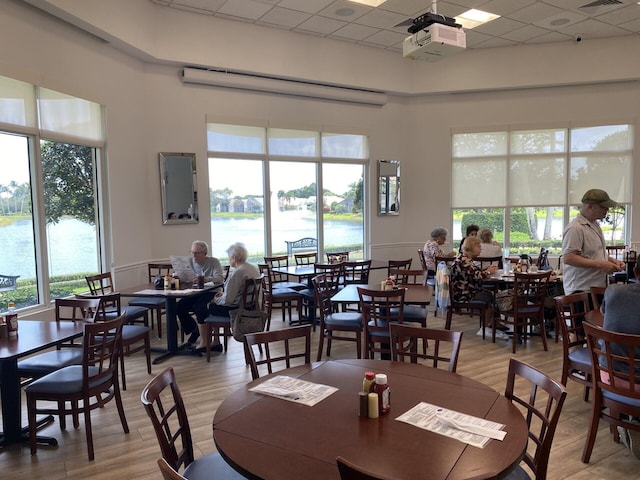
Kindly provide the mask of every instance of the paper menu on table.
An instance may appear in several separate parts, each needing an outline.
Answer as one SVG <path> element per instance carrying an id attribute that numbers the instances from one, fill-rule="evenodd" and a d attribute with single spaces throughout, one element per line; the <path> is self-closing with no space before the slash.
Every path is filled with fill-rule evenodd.
<path id="1" fill-rule="evenodd" d="M 275 376 L 250 389 L 250 391 L 298 403 L 309 406 L 313 406 L 326 398 L 338 390 L 337 388 L 321 384 L 314 383 L 287 376 Z"/>
<path id="2" fill-rule="evenodd" d="M 502 436 L 505 425 L 451 410 L 445 409 L 425 402 L 421 402 L 414 407 L 395 419 L 414 426 L 440 434 L 480 448 L 484 448 L 491 438 L 487 436 L 477 434 L 453 427 L 452 422 L 463 426 L 467 426 L 476 427 L 489 430 L 497 436 Z M 444 421 L 439 419 L 444 416 Z M 446 419 L 451 420 L 445 423 Z"/>

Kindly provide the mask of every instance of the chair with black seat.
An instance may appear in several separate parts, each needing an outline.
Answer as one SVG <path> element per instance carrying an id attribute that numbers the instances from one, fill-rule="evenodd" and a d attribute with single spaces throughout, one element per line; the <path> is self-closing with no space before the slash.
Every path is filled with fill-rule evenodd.
<path id="1" fill-rule="evenodd" d="M 336 460 L 341 480 L 392 480 L 390 477 L 378 475 L 368 471 L 364 468 L 349 461 L 340 456 L 337 456 Z"/>
<path id="2" fill-rule="evenodd" d="M 83 347 L 83 359 L 81 365 L 71 365 L 55 371 L 36 380 L 25 388 L 28 412 L 30 447 L 32 456 L 37 453 L 36 430 L 37 426 L 36 415 L 39 413 L 59 415 L 60 429 L 66 429 L 66 415 L 72 415 L 74 429 L 79 427 L 79 414 L 84 414 L 88 456 L 89 460 L 94 460 L 94 451 L 91 418 L 91 411 L 102 407 L 111 400 L 115 400 L 121 423 L 125 433 L 129 433 L 118 382 L 118 358 L 121 354 L 122 328 L 124 316 L 104 322 L 88 323 L 84 324 Z M 40 401 L 47 402 L 41 407 L 37 407 Z M 56 406 L 52 407 L 50 402 L 55 402 Z"/>
<path id="3" fill-rule="evenodd" d="M 339 291 L 340 271 L 333 274 L 329 273 L 323 273 L 312 278 L 313 283 L 316 295 L 316 303 L 319 308 L 320 314 L 320 326 L 319 343 L 317 357 L 317 361 L 321 361 L 325 338 L 327 342 L 326 356 L 329 357 L 331 353 L 332 340 L 352 341 L 356 343 L 357 358 L 362 358 L 362 345 L 363 315 L 359 312 L 338 312 L 336 307 L 332 304 L 331 297 Z M 354 334 L 349 336 L 345 335 L 348 332 Z"/>
<path id="4" fill-rule="evenodd" d="M 264 259 L 265 263 L 269 265 L 271 272 L 272 281 L 274 289 L 282 289 L 289 288 L 295 290 L 302 290 L 308 287 L 308 285 L 300 282 L 291 281 L 288 274 L 276 271 L 274 270 L 281 269 L 286 270 L 289 266 L 289 257 L 286 255 L 282 255 L 278 256 L 273 256 L 269 257 L 265 256 Z"/>
<path id="5" fill-rule="evenodd" d="M 122 352 L 120 356 L 122 384 L 122 389 L 126 391 L 126 379 L 124 357 L 140 351 L 144 351 L 148 374 L 151 374 L 151 361 L 150 330 L 149 326 L 124 324 L 123 328 L 122 337 Z M 100 306 L 96 317 L 96 321 L 107 321 L 113 318 L 122 316 L 126 319 L 126 315 L 121 306 L 121 300 L 120 293 L 114 293 L 94 296 L 82 295 L 76 295 L 77 298 L 96 298 L 100 300 Z"/>
<path id="6" fill-rule="evenodd" d="M 205 324 L 208 332 L 205 338 L 207 363 L 210 363 L 211 353 L 211 343 L 214 333 L 223 337 L 223 350 L 226 352 L 228 348 L 228 339 L 232 336 L 230 315 L 223 316 L 221 315 L 209 315 L 205 320 Z M 250 278 L 245 279 L 245 283 L 243 289 L 241 303 L 239 307 L 244 310 L 260 310 L 260 295 L 263 279 L 259 277 L 254 279 Z"/>
<path id="7" fill-rule="evenodd" d="M 622 333 L 607 330 L 585 321 L 583 325 L 591 358 L 593 386 L 594 392 L 591 407 L 591 418 L 582 457 L 582 463 L 589 463 L 601 419 L 609 423 L 615 441 L 619 441 L 619 432 L 616 427 L 629 430 L 640 431 L 640 424 L 628 419 L 640 419 L 640 349 L 640 335 Z"/>
<path id="8" fill-rule="evenodd" d="M 161 297 L 138 297 L 136 298 L 132 298 L 129 302 L 129 306 L 137 306 L 147 308 L 150 314 L 150 323 L 152 330 L 156 321 L 157 325 L 158 338 L 162 338 L 162 316 L 165 312 L 165 299 Z M 149 283 L 153 283 L 157 276 L 163 277 L 171 272 L 172 268 L 172 264 L 168 263 L 148 263 L 148 275 Z"/>
<path id="9" fill-rule="evenodd" d="M 387 277 L 392 276 L 391 270 L 406 270 L 411 269 L 412 259 L 410 258 L 406 260 L 388 260 L 387 271 Z"/>
<path id="10" fill-rule="evenodd" d="M 509 364 L 505 395 L 521 412 L 526 420 L 529 432 L 528 439 L 534 448 L 527 448 L 523 461 L 532 472 L 535 480 L 546 480 L 549 455 L 558 422 L 567 393 L 564 387 L 558 382 L 543 372 L 523 362 L 511 357 Z M 522 480 L 531 478 L 521 464 L 505 478 L 514 480 Z"/>
<path id="11" fill-rule="evenodd" d="M 406 360 L 412 363 L 418 363 L 418 359 L 428 360 L 433 368 L 438 368 L 438 362 L 447 363 L 449 372 L 456 372 L 461 342 L 462 332 L 458 331 L 430 329 L 406 324 L 390 323 L 389 327 L 391 344 L 391 360 L 402 362 Z M 418 353 L 417 347 L 420 340 L 427 347 L 431 341 L 433 354 L 428 352 Z M 444 352 L 449 352 L 447 357 Z"/>
<path id="12" fill-rule="evenodd" d="M 263 307 L 268 316 L 267 325 L 266 329 L 269 330 L 271 321 L 273 307 L 279 305 L 282 311 L 282 317 L 283 323 L 286 319 L 286 312 L 288 312 L 290 324 L 294 322 L 292 314 L 292 307 L 295 303 L 299 322 L 302 316 L 302 296 L 298 291 L 290 288 L 275 288 L 274 275 L 270 265 L 268 264 L 258 264 L 262 278 L 263 296 Z"/>
<path id="13" fill-rule="evenodd" d="M 393 322 L 398 323 L 403 323 L 404 300 L 406 291 L 402 289 L 392 290 L 371 290 L 367 288 L 357 287 L 364 324 L 365 332 L 365 358 L 375 358 L 375 353 L 379 353 L 383 359 L 391 356 L 389 324 Z"/>
<path id="14" fill-rule="evenodd" d="M 331 264 L 344 262 L 349 260 L 349 251 L 341 251 L 337 252 L 327 252 L 326 254 L 327 262 Z"/>
<path id="15" fill-rule="evenodd" d="M 57 345 L 56 350 L 34 355 L 18 362 L 18 371 L 21 378 L 25 379 L 21 385 L 25 385 L 34 380 L 66 366 L 82 364 L 83 354 L 80 344 L 66 345 L 72 348 L 60 348 L 64 345 Z M 80 299 L 66 298 L 64 299 L 55 299 L 55 314 L 57 323 L 65 321 L 94 323 L 100 303 L 98 299 Z"/>
<path id="16" fill-rule="evenodd" d="M 544 351 L 548 350 L 545 327 L 544 314 L 544 307 L 551 271 L 545 271 L 537 273 L 526 273 L 514 272 L 514 285 L 513 308 L 512 312 L 501 312 L 504 317 L 504 322 L 513 324 L 512 352 L 516 353 L 516 345 L 520 342 L 524 343 L 533 332 L 533 327 L 539 327 L 539 333 L 542 340 Z M 494 317 L 493 333 L 495 337 L 495 319 Z"/>
<path id="17" fill-rule="evenodd" d="M 317 252 L 310 252 L 306 253 L 302 253 L 294 254 L 294 258 L 296 265 L 300 266 L 305 265 L 312 265 L 317 262 Z"/>
<path id="18" fill-rule="evenodd" d="M 595 311 L 600 309 L 604 299 L 604 294 L 607 287 L 601 287 L 591 286 L 589 292 L 592 306 Z"/>
<path id="19" fill-rule="evenodd" d="M 85 277 L 90 291 L 91 295 L 95 296 L 99 296 L 116 293 L 113 282 L 112 277 L 110 272 L 99 274 Z M 143 306 L 130 305 L 120 306 L 120 312 L 126 315 L 126 322 L 130 324 L 137 323 L 141 323 L 145 326 L 149 327 L 149 310 Z M 109 307 L 113 316 L 118 316 L 121 314 L 116 312 L 114 308 Z"/>
<path id="20" fill-rule="evenodd" d="M 286 368 L 299 365 L 298 359 L 302 359 L 304 364 L 311 364 L 310 349 L 311 325 L 303 325 L 276 330 L 247 334 L 244 338 L 245 348 L 249 358 L 252 377 L 254 380 L 260 377 L 261 366 L 265 364 L 268 374 L 273 373 L 274 364 L 280 365 L 283 361 Z M 255 347 L 264 347 L 264 354 L 258 360 Z M 295 365 L 291 362 L 294 360 Z"/>
<path id="21" fill-rule="evenodd" d="M 495 329 L 492 305 L 484 301 L 478 300 L 460 301 L 461 296 L 454 282 L 449 283 L 447 278 L 448 290 L 442 294 L 444 295 L 448 292 L 449 296 L 448 300 L 449 304 L 446 308 L 446 312 L 445 329 L 450 331 L 454 312 L 457 315 L 472 317 L 476 315 L 479 317 L 479 324 L 482 331 L 482 338 L 485 339 L 486 329 L 487 325 L 491 325 L 493 330 L 493 335 L 492 340 L 495 344 Z M 440 294 L 436 292 L 436 300 Z M 434 315 L 438 312 L 436 308 Z M 439 289 L 437 284 L 436 289 Z"/>
<path id="22" fill-rule="evenodd" d="M 588 296 L 586 292 L 581 292 L 555 297 L 556 313 L 556 325 L 561 329 L 563 352 L 563 362 L 561 382 L 566 387 L 568 378 L 584 386 L 583 400 L 588 402 L 589 390 L 592 386 L 591 371 L 591 358 L 583 328 L 584 315 L 589 309 Z"/>
<path id="23" fill-rule="evenodd" d="M 141 401 L 152 423 L 161 450 L 161 454 L 167 466 L 179 476 L 165 476 L 166 468 L 159 462 L 164 478 L 185 478 L 191 480 L 215 479 L 217 480 L 238 479 L 245 478 L 233 470 L 218 453 L 208 454 L 196 459 L 194 455 L 194 450 L 188 417 L 182 397 L 173 368 L 168 367 L 150 381 L 143 389 L 141 395 Z M 183 468 L 182 474 L 177 473 Z"/>
<path id="24" fill-rule="evenodd" d="M 400 287 L 408 285 L 425 285 L 427 272 L 425 270 L 403 269 L 398 269 L 390 268 L 388 274 L 396 279 L 396 284 Z M 426 307 L 419 305 L 405 305 L 403 314 L 404 322 L 414 322 L 419 323 L 423 327 L 427 327 L 427 311 Z"/>

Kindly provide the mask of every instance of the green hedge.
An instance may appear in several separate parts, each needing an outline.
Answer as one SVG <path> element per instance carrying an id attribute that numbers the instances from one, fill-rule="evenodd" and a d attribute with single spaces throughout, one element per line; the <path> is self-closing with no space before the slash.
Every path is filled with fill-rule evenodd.
<path id="1" fill-rule="evenodd" d="M 6 310 L 8 301 L 13 301 L 17 309 L 31 306 L 37 303 L 37 282 L 35 278 L 17 279 L 17 286 L 15 290 L 4 292 L 0 292 L 0 310 Z M 64 297 L 88 291 L 88 286 L 84 276 L 95 274 L 97 272 L 85 272 L 83 273 L 71 274 L 55 276 L 51 277 L 51 283 L 50 287 L 51 293 L 51 298 L 57 298 Z"/>

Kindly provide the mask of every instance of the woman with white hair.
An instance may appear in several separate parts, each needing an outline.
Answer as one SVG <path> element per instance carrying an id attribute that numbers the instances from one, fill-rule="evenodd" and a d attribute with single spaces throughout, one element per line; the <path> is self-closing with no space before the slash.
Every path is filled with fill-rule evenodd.
<path id="1" fill-rule="evenodd" d="M 452 252 L 445 254 L 441 247 L 445 242 L 447 238 L 448 232 L 445 228 L 435 228 L 431 233 L 431 239 L 424 244 L 423 253 L 428 272 L 428 277 L 434 277 L 437 269 L 436 261 L 436 257 L 443 257 L 447 256 L 451 257 L 455 254 Z"/>
<path id="2" fill-rule="evenodd" d="M 227 316 L 231 310 L 238 309 L 242 299 L 243 291 L 246 279 L 259 278 L 259 272 L 256 266 L 247 263 L 248 252 L 243 243 L 234 243 L 227 249 L 227 253 L 229 260 L 230 270 L 222 291 L 219 291 L 208 305 L 208 312 L 212 315 Z M 206 347 L 206 342 L 207 328 L 203 321 L 198 323 L 198 328 L 200 332 L 200 341 L 195 347 L 197 351 L 205 351 Z M 222 351 L 222 346 L 216 332 L 211 347 L 212 351 Z"/>

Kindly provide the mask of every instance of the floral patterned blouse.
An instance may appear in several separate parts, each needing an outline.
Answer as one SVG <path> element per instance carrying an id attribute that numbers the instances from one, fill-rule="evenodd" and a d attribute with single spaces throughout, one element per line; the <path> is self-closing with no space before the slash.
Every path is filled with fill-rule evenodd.
<path id="1" fill-rule="evenodd" d="M 437 268 L 435 257 L 444 257 L 445 255 L 440 246 L 435 240 L 430 240 L 425 243 L 423 250 L 423 254 L 425 259 L 427 270 L 436 272 Z"/>
<path id="2" fill-rule="evenodd" d="M 475 295 L 482 290 L 484 275 L 482 271 L 467 254 L 461 253 L 457 254 L 451 267 L 450 278 L 450 290 L 454 300 L 458 302 L 466 302 L 474 299 Z"/>

